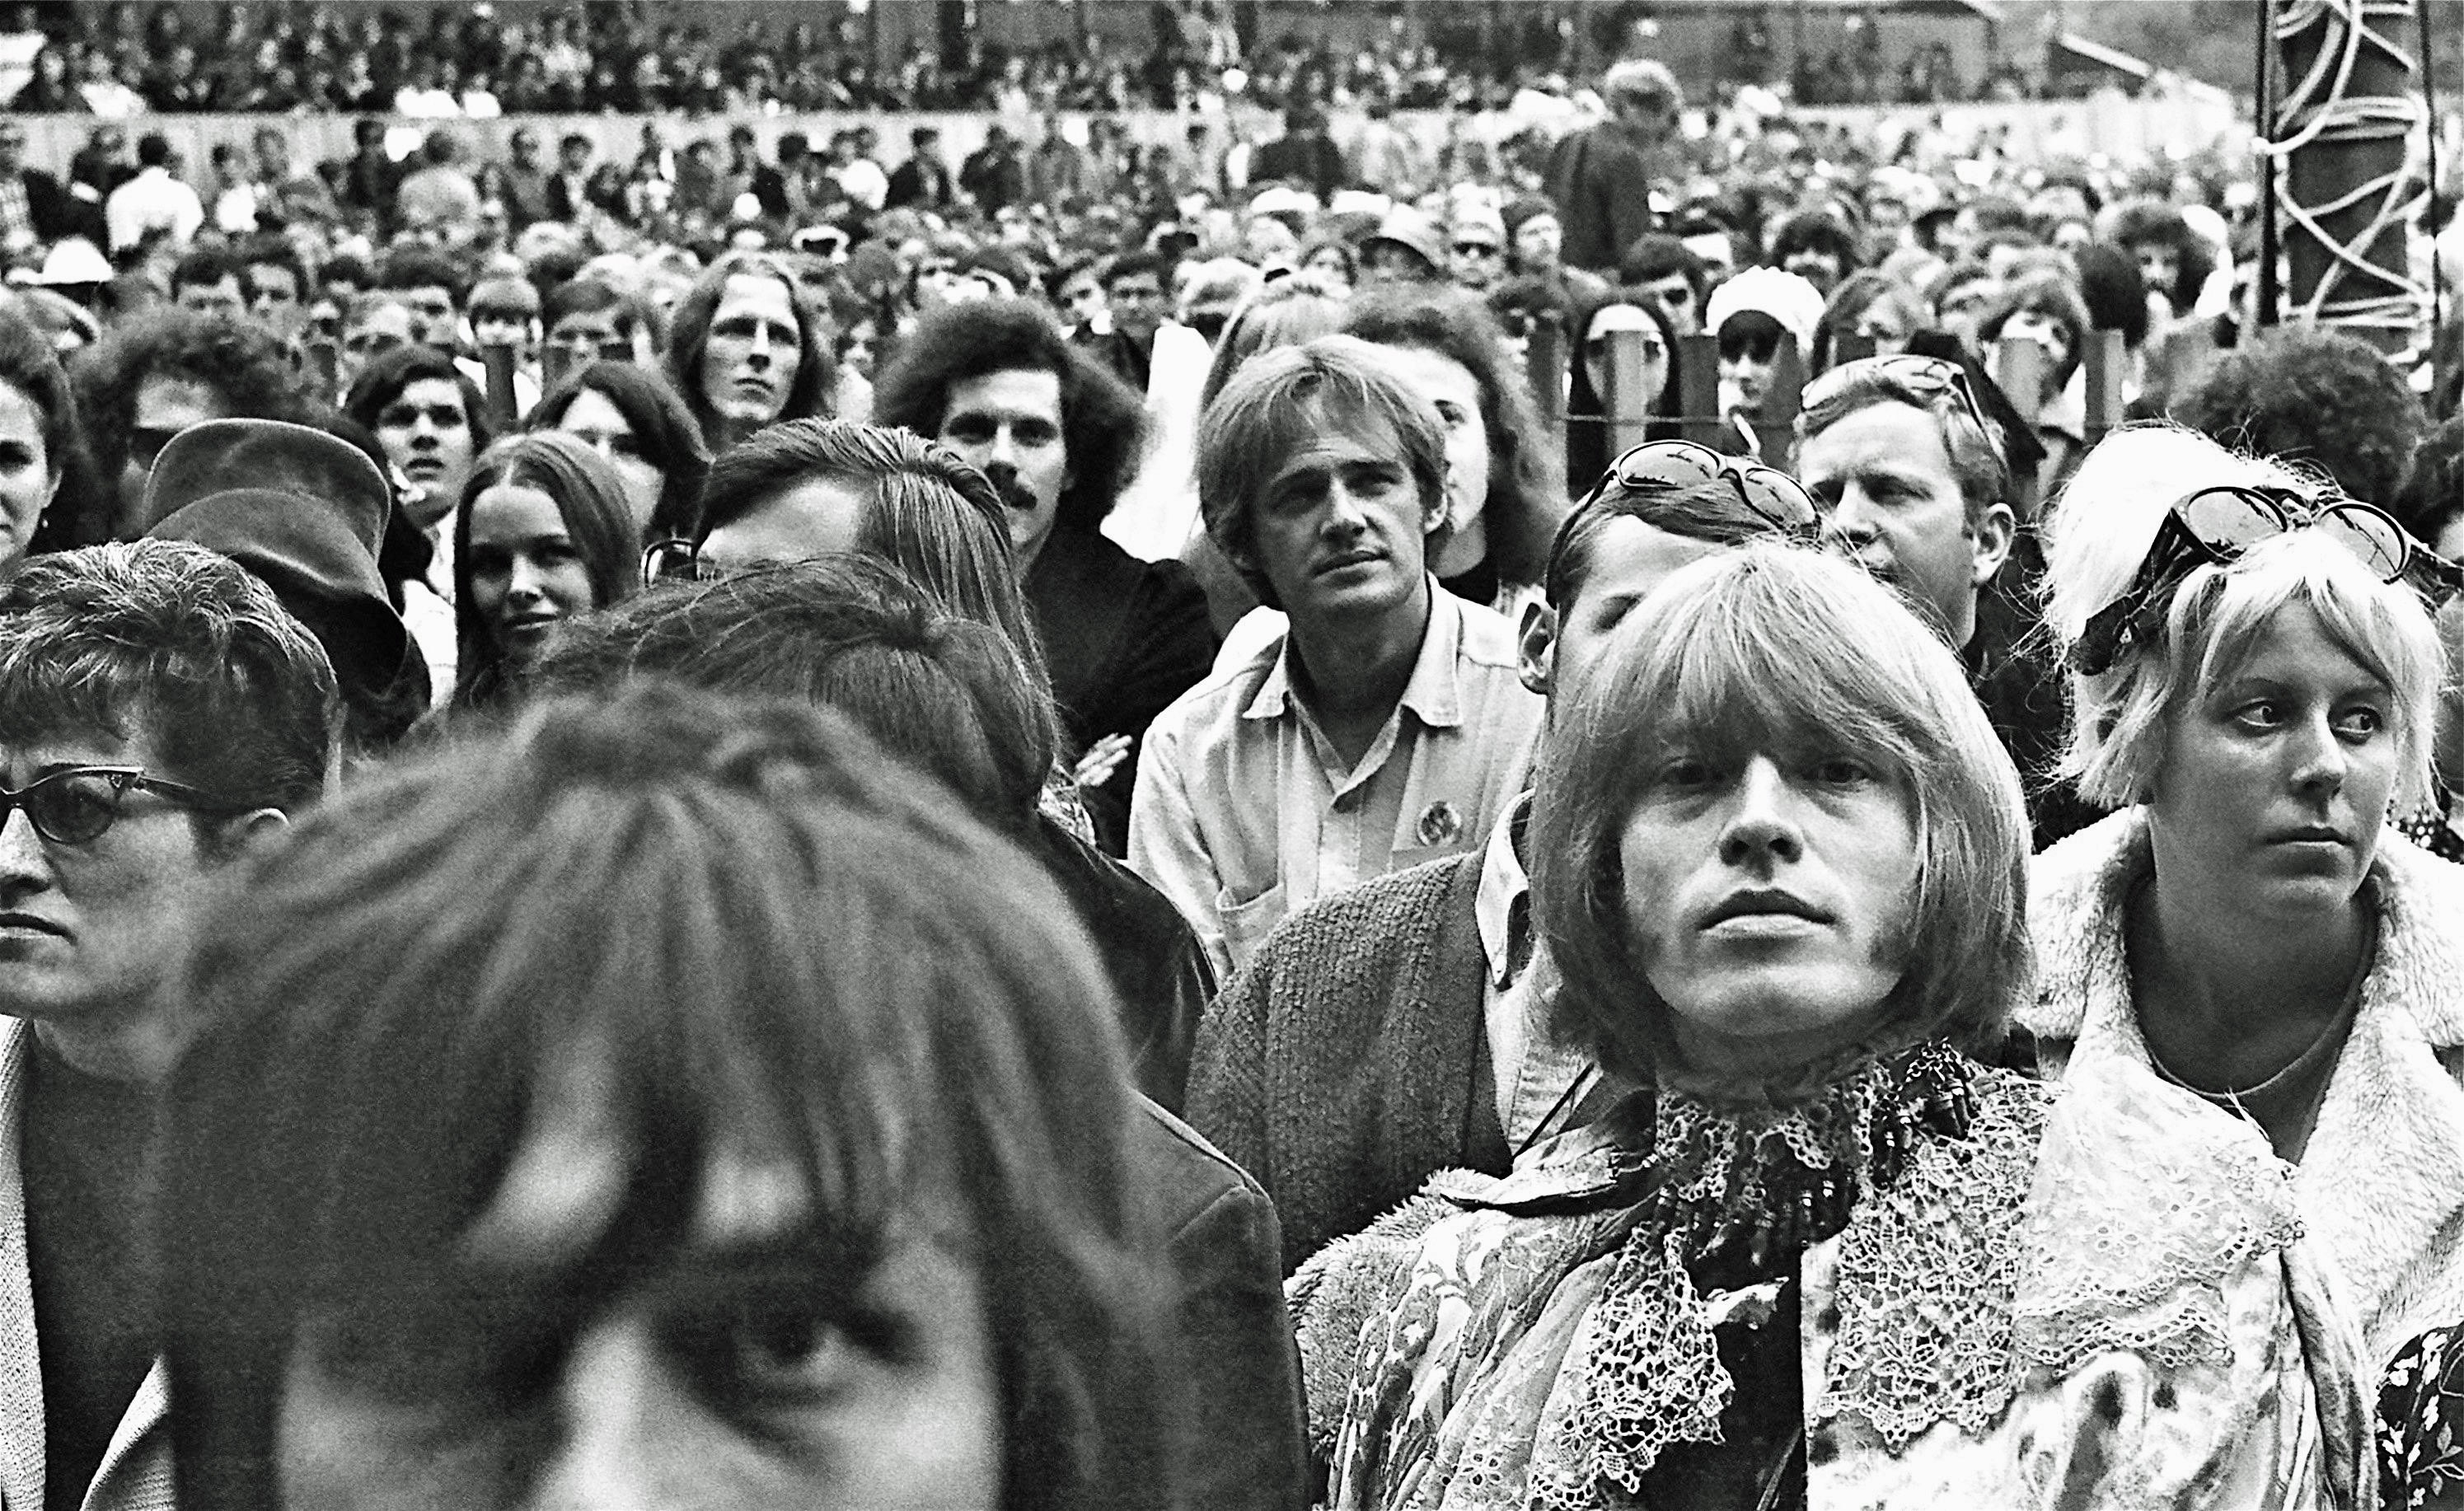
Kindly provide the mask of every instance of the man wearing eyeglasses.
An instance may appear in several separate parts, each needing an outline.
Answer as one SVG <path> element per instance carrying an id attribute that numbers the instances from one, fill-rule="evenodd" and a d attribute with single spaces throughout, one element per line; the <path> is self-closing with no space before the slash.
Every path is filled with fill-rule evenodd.
<path id="1" fill-rule="evenodd" d="M 1471 292 L 1485 294 L 1500 280 L 1505 269 L 1505 228 L 1502 216 L 1486 204 L 1474 202 L 1458 206 L 1448 227 L 1448 273 L 1454 282 Z"/>
<path id="2" fill-rule="evenodd" d="M 142 1175 L 153 1090 L 184 1046 L 190 1026 L 164 989 L 232 861 L 321 794 L 332 760 L 338 696 L 326 656 L 268 589 L 236 563 L 197 544 L 143 540 L 34 558 L 0 593 L 0 1126 L 17 1168 L 0 1176 L 0 1241 L 24 1257 L 0 1281 L 0 1350 L 24 1371 L 0 1415 L 0 1497 L 19 1507 L 157 1507 L 169 1504 L 167 1400 L 143 1270 Z"/>

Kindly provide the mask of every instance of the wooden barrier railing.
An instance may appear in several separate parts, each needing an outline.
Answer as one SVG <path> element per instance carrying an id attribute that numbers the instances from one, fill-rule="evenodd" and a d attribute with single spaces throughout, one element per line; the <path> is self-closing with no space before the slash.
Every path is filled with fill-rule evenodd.
<path id="1" fill-rule="evenodd" d="M 1661 394 L 1646 391 L 1645 331 L 1629 329 L 1604 333 L 1601 415 L 1569 415 L 1565 400 L 1569 358 L 1562 330 L 1545 324 L 1532 332 L 1526 352 L 1527 370 L 1540 403 L 1548 443 L 1562 450 L 1569 426 L 1605 426 L 1610 459 L 1641 443 L 1653 424 L 1674 424 L 1684 437 L 1727 452 L 1737 450 L 1750 433 L 1759 461 L 1788 470 L 1807 375 L 1793 346 L 1781 346 L 1756 417 L 1749 426 L 1719 408 L 1719 355 L 1717 338 L 1698 334 L 1680 338 L 1673 353 L 1675 414 L 1653 412 Z M 2123 422 L 2127 358 L 2120 331 L 2092 331 L 2084 351 L 2086 407 L 2084 440 L 2091 447 Z M 2025 423 L 2035 426 L 2042 406 L 2047 353 L 2033 339 L 2013 337 L 1996 342 L 1986 366 Z M 2013 478 L 2012 505 L 2022 518 L 2035 518 L 2036 478 Z M 1870 338 L 1840 339 L 1833 355 L 1835 365 L 1875 355 Z M 1569 477 L 1568 488 L 1578 496 L 1596 479 Z"/>

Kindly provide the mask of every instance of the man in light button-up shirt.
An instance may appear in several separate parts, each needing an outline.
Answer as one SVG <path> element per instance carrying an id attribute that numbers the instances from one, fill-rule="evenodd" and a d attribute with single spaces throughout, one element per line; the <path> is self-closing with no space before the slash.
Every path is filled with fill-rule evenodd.
<path id="1" fill-rule="evenodd" d="M 1285 913 L 1358 881 L 1480 845 L 1523 781 L 1543 702 L 1518 681 L 1514 627 L 1500 615 L 1444 594 L 1426 568 L 1445 535 L 1444 433 L 1432 405 L 1398 382 L 1375 347 L 1334 336 L 1251 360 L 1208 409 L 1199 436 L 1199 493 L 1208 533 L 1263 600 L 1288 616 L 1285 635 L 1190 690 L 1152 725 L 1130 828 L 1130 860 L 1188 916 L 1225 978 Z"/>

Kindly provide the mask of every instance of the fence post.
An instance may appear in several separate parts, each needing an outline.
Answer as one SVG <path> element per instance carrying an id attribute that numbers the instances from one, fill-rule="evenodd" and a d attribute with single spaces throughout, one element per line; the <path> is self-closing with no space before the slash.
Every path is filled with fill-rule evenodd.
<path id="1" fill-rule="evenodd" d="M 2090 331 L 2085 352 L 2085 442 L 2092 448 L 2124 421 L 2123 379 L 2126 375 L 2127 360 L 2123 335 L 2116 329 Z"/>
<path id="2" fill-rule="evenodd" d="M 1554 316 L 1534 319 L 1528 336 L 1525 358 L 1527 378 L 1542 417 L 1546 443 L 1552 457 L 1565 455 L 1567 432 L 1568 332 L 1561 318 Z"/>
<path id="3" fill-rule="evenodd" d="M 519 418 L 514 384 L 515 350 L 510 344 L 498 342 L 480 347 L 480 358 L 485 371 L 486 386 L 485 402 L 492 422 L 498 434 L 511 434 L 517 427 Z"/>
<path id="4" fill-rule="evenodd" d="M 1645 362 L 1643 333 L 1633 328 L 1606 332 L 1607 383 L 1602 399 L 1608 445 L 1606 454 L 1611 461 L 1645 441 L 1651 403 L 1658 396 L 1645 393 L 1644 372 Z"/>
<path id="5" fill-rule="evenodd" d="M 1719 449 L 1726 427 L 1719 405 L 1719 354 L 1717 337 L 1701 333 L 1680 337 L 1677 355 L 1679 365 L 1678 405 L 1683 437 Z"/>
<path id="6" fill-rule="evenodd" d="M 340 344 L 329 337 L 319 336 L 305 342 L 306 373 L 312 391 L 322 400 L 339 405 L 342 396 L 339 375 L 340 361 Z"/>
<path id="7" fill-rule="evenodd" d="M 1793 340 L 1784 340 L 1778 345 L 1754 428 L 1764 465 L 1785 470 L 1793 442 L 1794 424 L 1800 412 L 1806 362 L 1796 350 Z"/>

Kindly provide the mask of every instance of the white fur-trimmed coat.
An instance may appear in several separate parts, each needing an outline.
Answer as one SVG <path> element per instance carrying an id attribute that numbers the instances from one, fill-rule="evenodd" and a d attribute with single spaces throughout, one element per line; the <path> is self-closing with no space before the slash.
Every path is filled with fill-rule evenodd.
<path id="1" fill-rule="evenodd" d="M 2295 1201 L 2314 1251 L 2323 1258 L 2340 1300 L 2365 1337 L 2369 1369 L 2381 1369 L 2405 1342 L 2429 1327 L 2464 1321 L 2464 868 L 2430 856 L 2389 830 L 2381 839 L 2373 870 L 2383 918 L 2378 950 L 2348 1038 L 2331 1075 L 2295 1182 Z M 2090 1041 L 2146 1061 L 2130 993 L 2124 931 L 2124 901 L 2151 865 L 2144 814 L 2135 808 L 2110 817 L 2047 849 L 2032 866 L 2030 922 L 2038 956 L 2037 998 L 2019 1020 L 2036 1036 L 2048 1075 L 2059 1075 L 2075 1045 Z"/>

